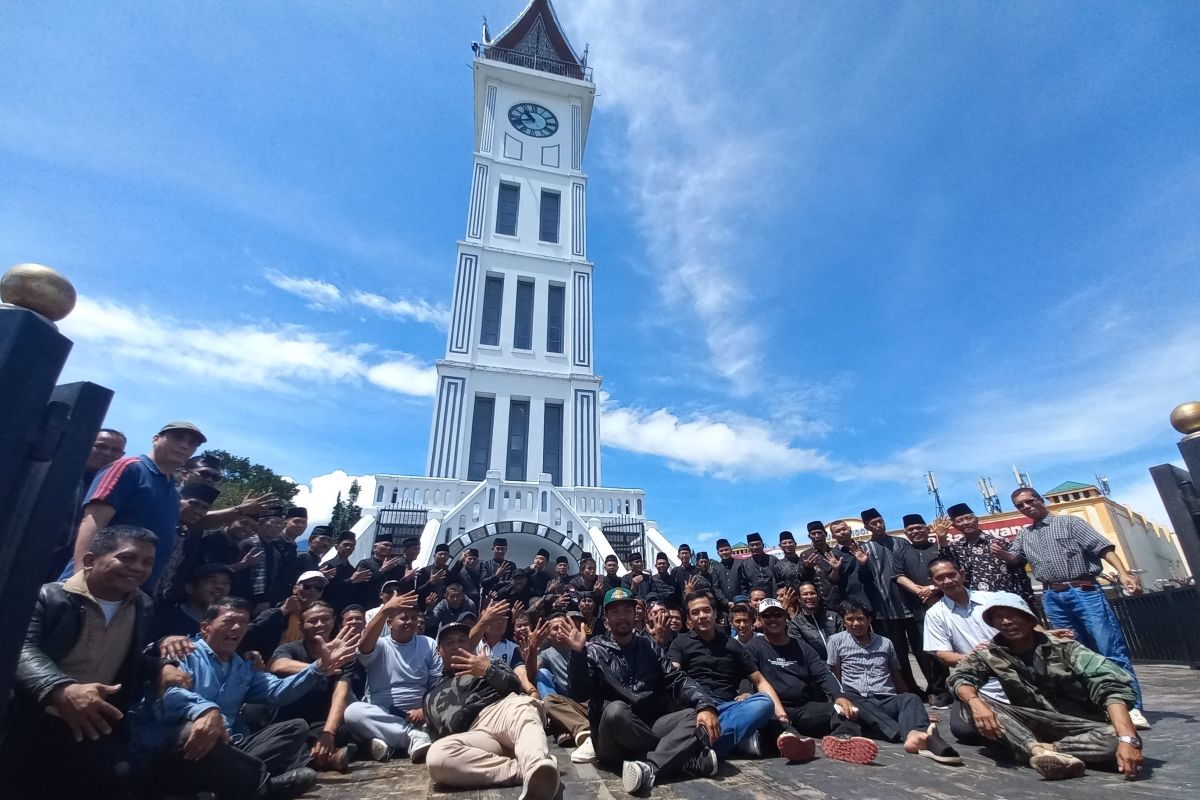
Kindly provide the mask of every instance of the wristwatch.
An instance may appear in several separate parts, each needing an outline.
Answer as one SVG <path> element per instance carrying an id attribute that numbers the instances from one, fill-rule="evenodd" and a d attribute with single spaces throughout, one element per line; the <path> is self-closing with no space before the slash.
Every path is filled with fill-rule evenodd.
<path id="1" fill-rule="evenodd" d="M 1142 740 L 1136 735 L 1126 736 L 1122 735 L 1117 737 L 1120 742 L 1130 745 L 1138 749 L 1142 749 Z"/>

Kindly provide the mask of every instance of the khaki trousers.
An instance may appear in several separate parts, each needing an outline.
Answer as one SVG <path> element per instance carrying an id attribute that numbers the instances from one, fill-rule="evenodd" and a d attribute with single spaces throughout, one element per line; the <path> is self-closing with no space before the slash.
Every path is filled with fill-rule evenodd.
<path id="1" fill-rule="evenodd" d="M 484 709 L 466 733 L 451 735 L 435 741 L 427 753 L 427 765 L 432 780 L 441 786 L 459 788 L 482 788 L 494 786 L 518 785 L 540 760 L 550 758 L 542 715 L 538 702 L 526 695 L 512 694 Z"/>

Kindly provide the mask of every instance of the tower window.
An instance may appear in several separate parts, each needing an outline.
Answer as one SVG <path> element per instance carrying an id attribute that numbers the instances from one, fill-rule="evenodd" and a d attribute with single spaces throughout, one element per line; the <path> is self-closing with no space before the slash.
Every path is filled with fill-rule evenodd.
<path id="1" fill-rule="evenodd" d="M 513 345 L 514 349 L 532 350 L 533 317 L 534 293 L 534 281 L 525 279 L 519 279 L 517 285 L 514 324 L 514 334 Z"/>
<path id="2" fill-rule="evenodd" d="M 527 446 L 528 432 L 529 402 L 522 400 L 513 400 L 510 404 L 509 417 L 507 458 L 506 465 L 506 480 L 513 481 L 526 481 Z"/>
<path id="3" fill-rule="evenodd" d="M 546 348 L 547 352 L 558 353 L 564 353 L 564 329 L 565 287 L 560 284 L 549 284 L 548 301 Z"/>
<path id="4" fill-rule="evenodd" d="M 496 233 L 516 236 L 520 194 L 520 189 L 518 185 L 505 183 L 500 183 L 499 190 L 496 224 Z"/>
<path id="5" fill-rule="evenodd" d="M 542 467 L 542 471 L 551 475 L 552 483 L 556 486 L 562 486 L 562 451 L 563 405 L 556 403 L 546 403 L 544 410 L 544 425 Z"/>
<path id="6" fill-rule="evenodd" d="M 467 480 L 480 481 L 484 480 L 489 466 L 494 414 L 494 398 L 488 397 L 476 396 L 475 400 L 470 442 L 470 450 Z"/>
<path id="7" fill-rule="evenodd" d="M 503 278 L 499 276 L 488 275 L 485 281 L 480 343 L 486 345 L 499 345 L 499 338 L 503 292 Z"/>
<path id="8" fill-rule="evenodd" d="M 539 240 L 546 242 L 558 243 L 559 239 L 560 196 L 558 192 L 543 190 L 540 196 L 540 221 Z"/>

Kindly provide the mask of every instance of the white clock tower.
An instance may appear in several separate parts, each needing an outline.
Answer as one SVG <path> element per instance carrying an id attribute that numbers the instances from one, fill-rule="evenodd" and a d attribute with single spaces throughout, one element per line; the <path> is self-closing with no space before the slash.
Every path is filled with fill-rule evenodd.
<path id="1" fill-rule="evenodd" d="M 510 557 L 522 564 L 540 546 L 575 561 L 586 551 L 597 557 L 639 549 L 649 556 L 673 549 L 644 514 L 642 490 L 602 488 L 599 431 L 599 377 L 595 374 L 592 307 L 593 265 L 588 259 L 586 231 L 587 178 L 582 166 L 595 93 L 591 69 L 566 39 L 549 0 L 531 0 L 516 20 L 492 40 L 485 23 L 482 43 L 474 45 L 474 148 L 466 227 L 457 247 L 452 312 L 445 357 L 437 362 L 438 381 L 425 478 L 376 475 L 374 514 L 378 532 L 413 532 L 421 512 L 422 559 L 427 559 L 435 544 L 447 543 L 453 556 L 467 546 L 478 547 L 485 559 L 490 538 L 507 538 Z"/>

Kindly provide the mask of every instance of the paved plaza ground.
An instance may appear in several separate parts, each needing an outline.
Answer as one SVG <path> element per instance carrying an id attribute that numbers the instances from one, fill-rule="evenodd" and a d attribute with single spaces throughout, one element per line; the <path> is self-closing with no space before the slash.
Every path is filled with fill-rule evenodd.
<path id="1" fill-rule="evenodd" d="M 726 761 L 717 779 L 687 780 L 655 786 L 652 797 L 664 800 L 685 799 L 797 798 L 801 800 L 899 800 L 957 800 L 980 797 L 1027 800 L 1057 797 L 1066 800 L 1097 800 L 1114 797 L 1165 800 L 1194 800 L 1200 796 L 1200 671 L 1170 666 L 1140 666 L 1137 671 L 1147 698 L 1146 714 L 1154 729 L 1142 733 L 1146 743 L 1146 772 L 1139 781 L 1127 781 L 1115 772 L 1090 771 L 1083 779 L 1048 784 L 1032 771 L 981 748 L 959 747 L 967 764 L 961 767 L 944 767 L 905 753 L 899 745 L 883 744 L 875 765 L 860 767 L 820 757 L 805 764 L 788 764 L 780 759 Z M 385 764 L 357 763 L 348 775 L 323 778 L 319 787 L 305 797 L 329 800 L 370 800 L 392 798 L 407 800 L 517 800 L 519 788 L 440 793 L 431 787 L 426 770 L 403 761 Z M 618 775 L 591 765 L 572 765 L 567 750 L 551 747 L 563 772 L 563 800 L 625 798 Z"/>

